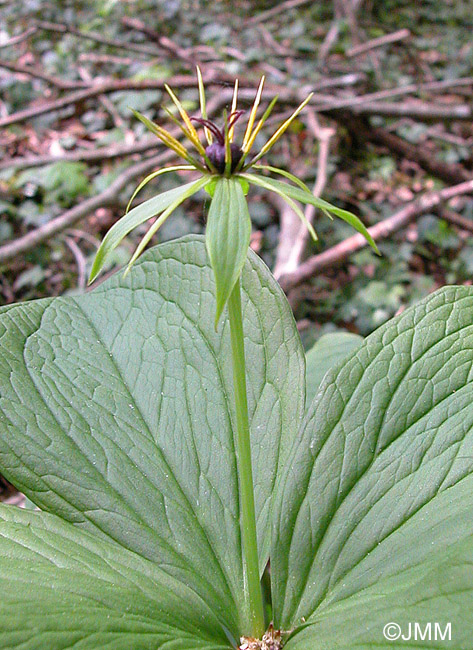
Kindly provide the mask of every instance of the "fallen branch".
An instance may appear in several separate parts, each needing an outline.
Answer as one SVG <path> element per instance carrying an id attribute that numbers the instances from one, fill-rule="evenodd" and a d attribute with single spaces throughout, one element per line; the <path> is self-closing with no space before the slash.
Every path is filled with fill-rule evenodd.
<path id="1" fill-rule="evenodd" d="M 357 138 L 385 146 L 395 153 L 417 163 L 427 172 L 449 184 L 461 183 L 470 180 L 472 175 L 462 165 L 455 163 L 446 163 L 435 158 L 430 151 L 418 144 L 412 144 L 380 127 L 374 127 L 361 120 L 355 120 L 351 127 Z"/>
<path id="2" fill-rule="evenodd" d="M 4 68 L 8 70 L 40 79 L 62 90 L 67 90 L 90 87 L 90 84 L 79 81 L 69 81 L 54 77 L 34 68 L 28 66 L 24 66 L 10 61 L 0 60 L 0 68 Z"/>
<path id="3" fill-rule="evenodd" d="M 410 37 L 411 33 L 408 29 L 404 28 L 393 33 L 384 35 L 353 47 L 346 51 L 346 57 L 355 57 L 376 48 L 395 43 Z"/>
<path id="4" fill-rule="evenodd" d="M 293 272 L 299 267 L 306 248 L 309 234 L 307 228 L 301 223 L 299 218 L 285 202 L 280 221 L 281 225 L 279 240 L 274 268 L 274 274 L 277 279 Z M 316 180 L 312 191 L 315 197 L 320 197 L 327 181 L 327 170 L 330 140 L 335 133 L 334 129 L 320 127 L 314 111 L 309 109 L 308 116 L 308 125 L 319 144 Z M 305 209 L 305 216 L 309 223 L 313 222 L 316 211 L 314 206 L 309 204 Z"/>
<path id="5" fill-rule="evenodd" d="M 338 39 L 343 18 L 342 12 L 343 8 L 340 4 L 335 4 L 335 17 L 318 52 L 319 61 L 323 63 L 327 57 L 330 51 Z M 351 10 L 355 15 L 363 0 L 351 0 Z"/>
<path id="6" fill-rule="evenodd" d="M 375 241 L 385 239 L 406 226 L 417 217 L 432 210 L 442 203 L 456 196 L 473 193 L 473 180 L 465 182 L 436 192 L 429 193 L 412 202 L 390 217 L 369 228 L 369 232 Z M 328 268 L 341 264 L 348 257 L 366 246 L 367 242 L 361 234 L 356 234 L 320 254 L 311 257 L 292 273 L 283 277 L 278 280 L 286 293 L 312 277 L 317 273 Z"/>
<path id="7" fill-rule="evenodd" d="M 125 124 L 123 119 L 120 115 L 118 110 L 108 96 L 104 95 L 99 95 L 98 97 L 99 101 L 104 109 L 109 113 L 113 120 L 114 124 L 116 128 L 122 128 Z M 79 66 L 78 68 L 78 72 L 82 80 L 90 87 L 93 81 L 92 76 L 86 68 Z"/>
<path id="8" fill-rule="evenodd" d="M 36 27 L 31 27 L 23 33 L 18 35 L 11 38 L 7 41 L 3 43 L 0 43 L 0 49 L 14 45 L 15 45 L 26 40 L 31 36 L 36 33 L 37 29 Z"/>
<path id="9" fill-rule="evenodd" d="M 159 47 L 173 56 L 189 64 L 194 68 L 196 62 L 185 49 L 178 46 L 175 43 L 165 36 L 161 35 L 138 19 L 125 16 L 121 18 L 121 23 L 126 27 L 140 32 L 144 34 L 153 41 L 157 43 Z"/>
<path id="10" fill-rule="evenodd" d="M 77 91 L 59 99 L 55 100 L 17 112 L 4 118 L 0 119 L 0 127 L 5 127 L 17 123 L 23 122 L 50 112 L 61 110 L 67 107 L 87 100 L 98 96 L 120 91 L 135 90 L 147 90 L 156 89 L 163 90 L 165 82 L 174 88 L 194 88 L 196 83 L 194 76 L 186 75 L 181 75 L 170 79 L 165 80 L 159 79 L 152 79 L 136 81 L 131 79 L 119 80 L 109 80 L 103 81 L 83 90 Z M 221 78 L 217 79 L 216 75 L 211 74 L 204 77 L 204 84 L 209 85 L 222 82 Z"/>
<path id="11" fill-rule="evenodd" d="M 3 263 L 30 250 L 40 243 L 61 232 L 73 225 L 82 219 L 94 213 L 98 208 L 114 204 L 120 192 L 128 183 L 145 174 L 150 170 L 174 158 L 175 154 L 169 150 L 158 155 L 136 164 L 121 173 L 107 189 L 93 197 L 88 199 L 68 210 L 60 216 L 55 218 L 23 236 L 0 247 L 0 263 Z"/>
<path id="12" fill-rule="evenodd" d="M 375 115 L 387 117 L 396 117 L 401 118 L 408 117 L 413 119 L 427 122 L 432 121 L 469 121 L 473 119 L 473 107 L 466 104 L 448 105 L 438 105 L 436 106 L 426 102 L 406 103 L 375 102 L 371 103 L 356 105 L 350 104 L 349 111 L 356 115 Z M 329 114 L 333 114 L 340 110 L 341 106 L 335 107 L 328 105 L 323 107 L 316 107 L 316 110 Z"/>
<path id="13" fill-rule="evenodd" d="M 97 147 L 92 150 L 80 150 L 59 155 L 26 156 L 3 160 L 0 164 L 0 170 L 9 168 L 18 169 L 26 169 L 65 161 L 74 162 L 84 162 L 91 163 L 97 161 L 109 160 L 139 153 L 143 153 L 160 146 L 160 141 L 153 137 L 132 145 L 118 145 L 114 144 L 107 147 Z"/>
<path id="14" fill-rule="evenodd" d="M 473 233 L 473 220 L 472 220 L 442 206 L 439 206 L 435 211 L 439 218 L 444 220 L 460 229 L 468 232 Z"/>
<path id="15" fill-rule="evenodd" d="M 45 31 L 51 31 L 63 34 L 68 33 L 72 34 L 81 38 L 90 40 L 105 45 L 138 53 L 147 55 L 156 56 L 160 54 L 159 50 L 133 43 L 129 43 L 124 40 L 113 39 L 107 38 L 95 32 L 84 32 L 70 25 L 46 22 L 44 21 L 36 21 L 36 26 Z"/>
<path id="16" fill-rule="evenodd" d="M 247 25 L 252 25 L 257 24 L 261 22 L 265 22 L 269 18 L 271 18 L 290 9 L 298 7 L 311 2 L 311 0 L 286 0 L 285 2 L 279 3 L 274 7 L 257 15 L 252 17 L 245 21 Z"/>
<path id="17" fill-rule="evenodd" d="M 93 162 L 113 159 L 146 152 L 161 146 L 160 142 L 156 137 L 147 138 L 140 142 L 128 145 L 118 145 L 114 144 L 107 147 L 100 147 L 90 150 L 69 152 L 56 156 L 47 155 L 41 156 L 30 156 L 14 158 L 0 162 L 0 170 L 9 168 L 18 169 L 32 168 L 64 161 L 93 163 Z M 232 91 L 227 92 L 223 92 L 209 101 L 207 105 L 207 111 L 209 116 L 211 116 L 230 100 Z M 173 136 L 179 139 L 182 135 L 179 129 L 170 127 L 169 131 Z"/>

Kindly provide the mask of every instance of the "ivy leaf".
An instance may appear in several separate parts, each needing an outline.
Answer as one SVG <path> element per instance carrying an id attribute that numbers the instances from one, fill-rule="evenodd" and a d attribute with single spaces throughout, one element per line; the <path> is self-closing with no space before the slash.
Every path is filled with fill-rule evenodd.
<path id="1" fill-rule="evenodd" d="M 0 471 L 38 506 L 102 538 L 110 538 L 154 563 L 201 595 L 236 640 L 247 619 L 243 596 L 244 582 L 241 553 L 239 492 L 233 437 L 235 417 L 232 395 L 231 343 L 227 323 L 214 332 L 215 287 L 203 237 L 191 236 L 153 248 L 143 255 L 126 278 L 119 273 L 86 295 L 28 302 L 0 309 Z M 252 442 L 260 565 L 263 571 L 269 552 L 269 520 L 277 471 L 287 457 L 302 416 L 304 395 L 304 358 L 293 317 L 282 292 L 264 264 L 251 252 L 242 273 L 245 344 L 248 357 L 249 413 Z"/>
<path id="2" fill-rule="evenodd" d="M 2 596 L 0 611 L 0 648 L 12 650 L 16 648 L 34 648 L 47 650 L 76 647 L 91 650 L 106 648 L 126 648 L 130 650 L 165 650 L 169 648 L 181 650 L 222 650 L 231 646 L 214 614 L 192 590 L 164 573 L 152 563 L 110 542 L 101 540 L 50 514 L 22 510 L 11 506 L 0 505 L 0 588 Z"/>
<path id="3" fill-rule="evenodd" d="M 363 602 L 363 595 L 385 580 L 392 591 L 402 590 L 406 575 L 422 575 L 424 563 L 432 563 L 433 554 L 448 556 L 450 547 L 473 536 L 473 323 L 473 289 L 469 287 L 445 287 L 375 331 L 348 359 L 341 369 L 330 369 L 309 412 L 281 482 L 275 506 L 274 541 L 271 563 L 274 592 L 273 604 L 277 625 L 286 629 L 319 619 L 338 602 Z M 463 620 L 446 587 L 447 578 L 439 572 L 439 584 L 433 597 L 450 617 L 453 626 Z M 408 615 L 411 600 L 395 602 Z M 370 635 L 359 645 L 369 648 Z M 452 586 L 456 589 L 455 572 L 452 567 Z M 470 571 L 471 555 L 464 569 Z M 345 645 L 328 647 L 350 647 L 347 636 Z"/>
<path id="4" fill-rule="evenodd" d="M 248 253 L 251 233 L 251 221 L 243 189 L 240 183 L 235 179 L 219 178 L 216 183 L 209 211 L 206 232 L 206 244 L 216 283 L 216 305 L 215 327 L 217 325 L 223 310 L 234 287 L 239 278 Z"/>

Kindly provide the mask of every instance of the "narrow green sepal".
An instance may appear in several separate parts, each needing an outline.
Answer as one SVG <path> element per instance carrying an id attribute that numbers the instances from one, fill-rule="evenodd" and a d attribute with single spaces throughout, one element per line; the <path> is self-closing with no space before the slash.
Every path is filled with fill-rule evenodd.
<path id="1" fill-rule="evenodd" d="M 251 233 L 251 221 L 244 193 L 240 183 L 237 179 L 220 177 L 216 182 L 214 192 L 209 211 L 206 233 L 206 245 L 216 284 L 216 308 L 215 326 L 216 328 L 223 310 L 236 283 L 239 279 L 248 251 Z"/>
<path id="2" fill-rule="evenodd" d="M 109 255 L 132 230 L 148 220 L 164 211 L 177 200 L 182 197 L 186 198 L 191 190 L 196 187 L 195 192 L 200 188 L 201 179 L 167 191 L 142 203 L 131 210 L 127 214 L 117 221 L 107 233 L 102 242 L 96 254 L 90 274 L 89 279 L 89 285 L 93 282 L 103 267 Z"/>
<path id="3" fill-rule="evenodd" d="M 358 217 L 351 212 L 339 208 L 322 199 L 318 198 L 299 187 L 295 187 L 287 183 L 263 176 L 255 174 L 249 174 L 244 176 L 251 182 L 282 195 L 305 204 L 311 204 L 325 213 L 331 214 L 343 220 L 348 223 L 365 238 L 367 242 L 379 256 L 380 254 L 379 249 L 367 229 Z"/>

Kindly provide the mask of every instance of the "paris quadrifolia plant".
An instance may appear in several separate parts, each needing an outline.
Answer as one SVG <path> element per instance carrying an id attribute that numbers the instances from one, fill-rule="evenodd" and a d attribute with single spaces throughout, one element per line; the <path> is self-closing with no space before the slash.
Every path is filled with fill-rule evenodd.
<path id="1" fill-rule="evenodd" d="M 135 228 L 154 218 L 126 268 L 84 295 L 45 299 L 0 308 L 0 470 L 37 508 L 32 510 L 0 505 L 0 649 L 45 650 L 225 650 L 371 650 L 376 647 L 473 650 L 473 288 L 447 286 L 395 317 L 365 339 L 349 334 L 326 334 L 305 357 L 288 302 L 268 269 L 250 248 L 251 220 L 246 196 L 253 185 L 275 193 L 287 202 L 316 239 L 299 204 L 312 204 L 325 214 L 346 220 L 377 250 L 371 236 L 356 216 L 313 196 L 304 183 L 286 171 L 260 162 L 310 100 L 310 95 L 258 150 L 254 150 L 277 99 L 261 112 L 262 79 L 244 129 L 235 89 L 231 106 L 217 124 L 208 117 L 201 73 L 197 70 L 201 115 L 190 117 L 171 89 L 167 89 L 175 108 L 167 113 L 188 141 L 188 145 L 138 112 L 135 116 L 185 162 L 154 171 L 136 188 L 124 216 L 107 233 L 94 260 L 90 280 L 96 279 L 114 248 Z M 145 250 L 155 233 L 181 203 L 203 189 L 210 195 L 205 237 L 189 236 Z M 189 171 L 193 180 L 130 208 L 138 192 L 150 181 L 176 171 Z"/>

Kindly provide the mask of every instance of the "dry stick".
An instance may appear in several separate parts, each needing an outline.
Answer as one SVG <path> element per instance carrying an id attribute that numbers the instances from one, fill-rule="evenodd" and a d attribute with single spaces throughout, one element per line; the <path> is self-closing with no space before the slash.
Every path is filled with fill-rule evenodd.
<path id="1" fill-rule="evenodd" d="M 0 164 L 0 170 L 9 168 L 18 169 L 32 168 L 63 161 L 91 163 L 97 161 L 109 160 L 113 159 L 146 152 L 160 146 L 160 141 L 153 137 L 132 145 L 118 145 L 114 144 L 108 147 L 97 147 L 92 150 L 80 150 L 57 155 L 28 156 L 15 158 L 10 160 L 3 160 Z"/>
<path id="2" fill-rule="evenodd" d="M 83 218 L 91 215 L 99 208 L 114 203 L 119 193 L 125 186 L 136 178 L 143 175 L 151 169 L 170 160 L 176 155 L 172 152 L 167 151 L 141 162 L 122 172 L 106 190 L 70 209 L 60 216 L 52 220 L 21 237 L 0 247 L 0 263 L 3 263 L 31 249 L 40 243 L 71 226 Z"/>
<path id="3" fill-rule="evenodd" d="M 372 104 L 381 99 L 404 96 L 410 94 L 419 94 L 436 92 L 451 88 L 466 86 L 473 87 L 473 77 L 463 77 L 458 79 L 438 81 L 421 84 L 410 84 L 394 88 L 387 89 L 366 94 L 342 99 L 329 99 L 326 104 L 317 105 L 316 108 L 319 112 L 335 110 L 340 110 L 344 108 L 351 109 L 359 105 L 368 104 Z M 402 106 L 399 103 L 395 106 Z"/>
<path id="4" fill-rule="evenodd" d="M 138 81 L 134 80 L 106 80 L 86 89 L 69 94 L 62 98 L 20 111 L 4 118 L 0 120 L 0 127 L 4 127 L 31 119 L 44 114 L 62 109 L 100 95 L 118 91 L 137 90 L 163 89 L 166 82 L 173 88 L 195 88 L 195 77 L 188 75 L 179 75 L 168 80 L 156 79 L 151 79 Z M 204 84 L 211 85 L 222 81 L 221 77 L 212 74 L 204 76 Z"/>
<path id="5" fill-rule="evenodd" d="M 291 208 L 284 202 L 284 209 L 281 213 L 281 228 L 274 269 L 273 273 L 277 279 L 296 270 L 300 264 L 306 248 L 308 239 L 308 231 Z M 327 170 L 330 140 L 335 133 L 334 129 L 320 127 L 314 111 L 310 109 L 307 115 L 309 127 L 318 141 L 319 145 L 316 180 L 312 191 L 315 197 L 320 197 L 327 181 Z M 307 220 L 312 224 L 316 211 L 314 205 L 307 205 L 304 212 Z"/>
<path id="6" fill-rule="evenodd" d="M 439 206 L 435 211 L 438 217 L 450 223 L 460 229 L 469 232 L 473 233 L 473 220 L 467 218 L 451 210 L 449 210 L 443 206 Z"/>
<path id="7" fill-rule="evenodd" d="M 374 102 L 349 107 L 350 112 L 356 115 L 375 115 L 389 117 L 409 117 L 414 119 L 428 122 L 431 121 L 469 121 L 473 119 L 473 107 L 465 104 L 453 105 L 434 105 L 427 103 L 406 103 Z M 315 107 L 319 112 L 323 112 L 329 114 L 335 114 L 339 108 L 335 109 L 328 107 L 322 109 Z"/>
<path id="8" fill-rule="evenodd" d="M 64 34 L 69 33 L 73 35 L 109 46 L 143 54 L 150 56 L 156 56 L 160 54 L 159 50 L 138 44 L 128 43 L 123 40 L 113 39 L 107 38 L 95 32 L 84 32 L 70 25 L 61 24 L 42 21 L 36 21 L 36 26 L 41 29 L 47 31 L 51 31 Z"/>
<path id="9" fill-rule="evenodd" d="M 369 228 L 369 232 L 375 241 L 386 238 L 407 225 L 417 217 L 436 208 L 439 204 L 457 196 L 473 193 L 473 179 L 466 182 L 434 192 L 426 194 L 417 200 L 412 202 L 390 217 Z M 314 276 L 318 272 L 342 263 L 347 257 L 365 247 L 367 243 L 362 234 L 356 234 L 324 252 L 308 259 L 294 272 L 283 277 L 279 281 L 283 289 L 287 292 Z"/>
<path id="10" fill-rule="evenodd" d="M 65 153 L 59 156 L 30 156 L 8 160 L 6 160 L 0 163 L 0 170 L 8 168 L 21 169 L 37 167 L 63 161 L 91 163 L 97 161 L 109 160 L 139 153 L 143 153 L 161 146 L 160 141 L 154 137 L 132 145 L 112 145 L 108 147 L 99 147 L 89 151 L 77 151 L 69 153 Z M 229 90 L 221 93 L 209 101 L 207 105 L 207 111 L 209 116 L 211 116 L 230 100 L 233 91 Z M 173 135 L 178 138 L 182 135 L 179 129 L 170 128 L 169 132 Z"/>
<path id="11" fill-rule="evenodd" d="M 398 95 L 425 90 L 432 90 L 449 86 L 472 84 L 471 78 L 436 83 L 419 86 L 411 85 L 397 89 L 392 89 L 368 96 L 356 97 L 344 100 L 324 96 L 322 102 L 314 106 L 317 111 L 330 113 L 347 107 L 356 114 L 373 114 L 411 117 L 428 120 L 442 119 L 453 120 L 469 120 L 473 115 L 473 109 L 466 105 L 458 105 L 433 107 L 429 104 L 414 104 L 410 105 L 372 102 L 373 96 L 379 97 Z M 17 112 L 0 120 L 0 127 L 22 122 L 50 112 L 60 110 L 69 106 L 100 95 L 118 91 L 163 89 L 165 81 L 153 79 L 139 81 L 127 80 L 106 80 L 86 89 L 72 93 L 62 98 Z M 307 96 L 305 87 L 296 92 L 274 85 L 267 88 L 264 96 L 279 94 L 282 101 L 298 103 Z M 195 77 L 188 75 L 180 75 L 167 80 L 170 86 L 177 88 L 195 87 Z M 228 81 L 231 76 L 219 71 L 204 74 L 205 85 L 213 85 Z M 356 106 L 365 102 L 370 102 L 365 105 Z"/>
<path id="12" fill-rule="evenodd" d="M 141 32 L 158 44 L 162 49 L 174 56 L 189 64 L 194 68 L 197 61 L 191 57 L 189 53 L 185 49 L 180 47 L 168 38 L 159 34 L 159 33 L 149 27 L 139 19 L 127 17 L 126 16 L 121 18 L 121 23 L 128 28 Z"/>
<path id="13" fill-rule="evenodd" d="M 411 32 L 406 28 L 397 31 L 393 33 L 382 36 L 353 47 L 346 51 L 346 57 L 355 57 L 368 51 L 376 48 L 397 42 L 405 39 L 411 37 Z"/>
<path id="14" fill-rule="evenodd" d="M 417 163 L 429 173 L 437 177 L 450 184 L 460 183 L 471 179 L 471 174 L 461 165 L 457 163 L 445 163 L 435 158 L 431 152 L 420 145 L 414 145 L 380 127 L 374 127 L 361 120 L 355 120 L 351 122 L 351 128 L 358 138 L 388 147 L 392 151 L 404 157 Z M 344 120 L 342 121 L 350 127 L 350 120 Z"/>
<path id="15" fill-rule="evenodd" d="M 124 125 L 124 120 L 120 115 L 117 109 L 113 103 L 110 98 L 105 95 L 99 95 L 98 98 L 104 109 L 109 113 L 112 118 L 116 128 L 122 128 Z M 79 67 L 78 70 L 80 76 L 82 80 L 86 82 L 89 88 L 92 82 L 92 77 L 89 71 L 83 67 Z"/>
<path id="16" fill-rule="evenodd" d="M 320 62 L 324 62 L 333 46 L 338 39 L 341 23 L 342 16 L 339 15 L 338 5 L 335 6 L 336 12 L 335 18 L 319 50 L 318 56 Z M 351 7 L 355 15 L 363 0 L 352 0 Z"/>
<path id="17" fill-rule="evenodd" d="M 298 7 L 311 2 L 311 0 L 287 0 L 284 2 L 280 3 L 271 9 L 270 9 L 248 19 L 244 22 L 248 25 L 252 24 L 252 25 L 260 23 L 265 21 L 269 18 L 271 18 L 290 9 Z"/>
<path id="18" fill-rule="evenodd" d="M 67 81 L 54 77 L 34 68 L 18 64 L 10 61 L 0 60 L 0 67 L 15 72 L 28 75 L 34 78 L 40 79 L 63 90 L 67 90 L 90 87 L 90 84 L 79 81 Z"/>
<path id="19" fill-rule="evenodd" d="M 3 43 L 0 43 L 0 49 L 14 45 L 15 45 L 27 39 L 31 36 L 36 33 L 37 29 L 36 27 L 32 27 L 22 33 L 18 35 L 11 38 L 7 41 Z"/>
<path id="20" fill-rule="evenodd" d="M 69 237 L 65 237 L 65 242 L 68 247 L 72 253 L 75 259 L 77 267 L 78 274 L 77 287 L 80 289 L 85 289 L 87 283 L 86 270 L 86 261 L 84 256 L 81 250 L 77 244 L 73 239 Z"/>

